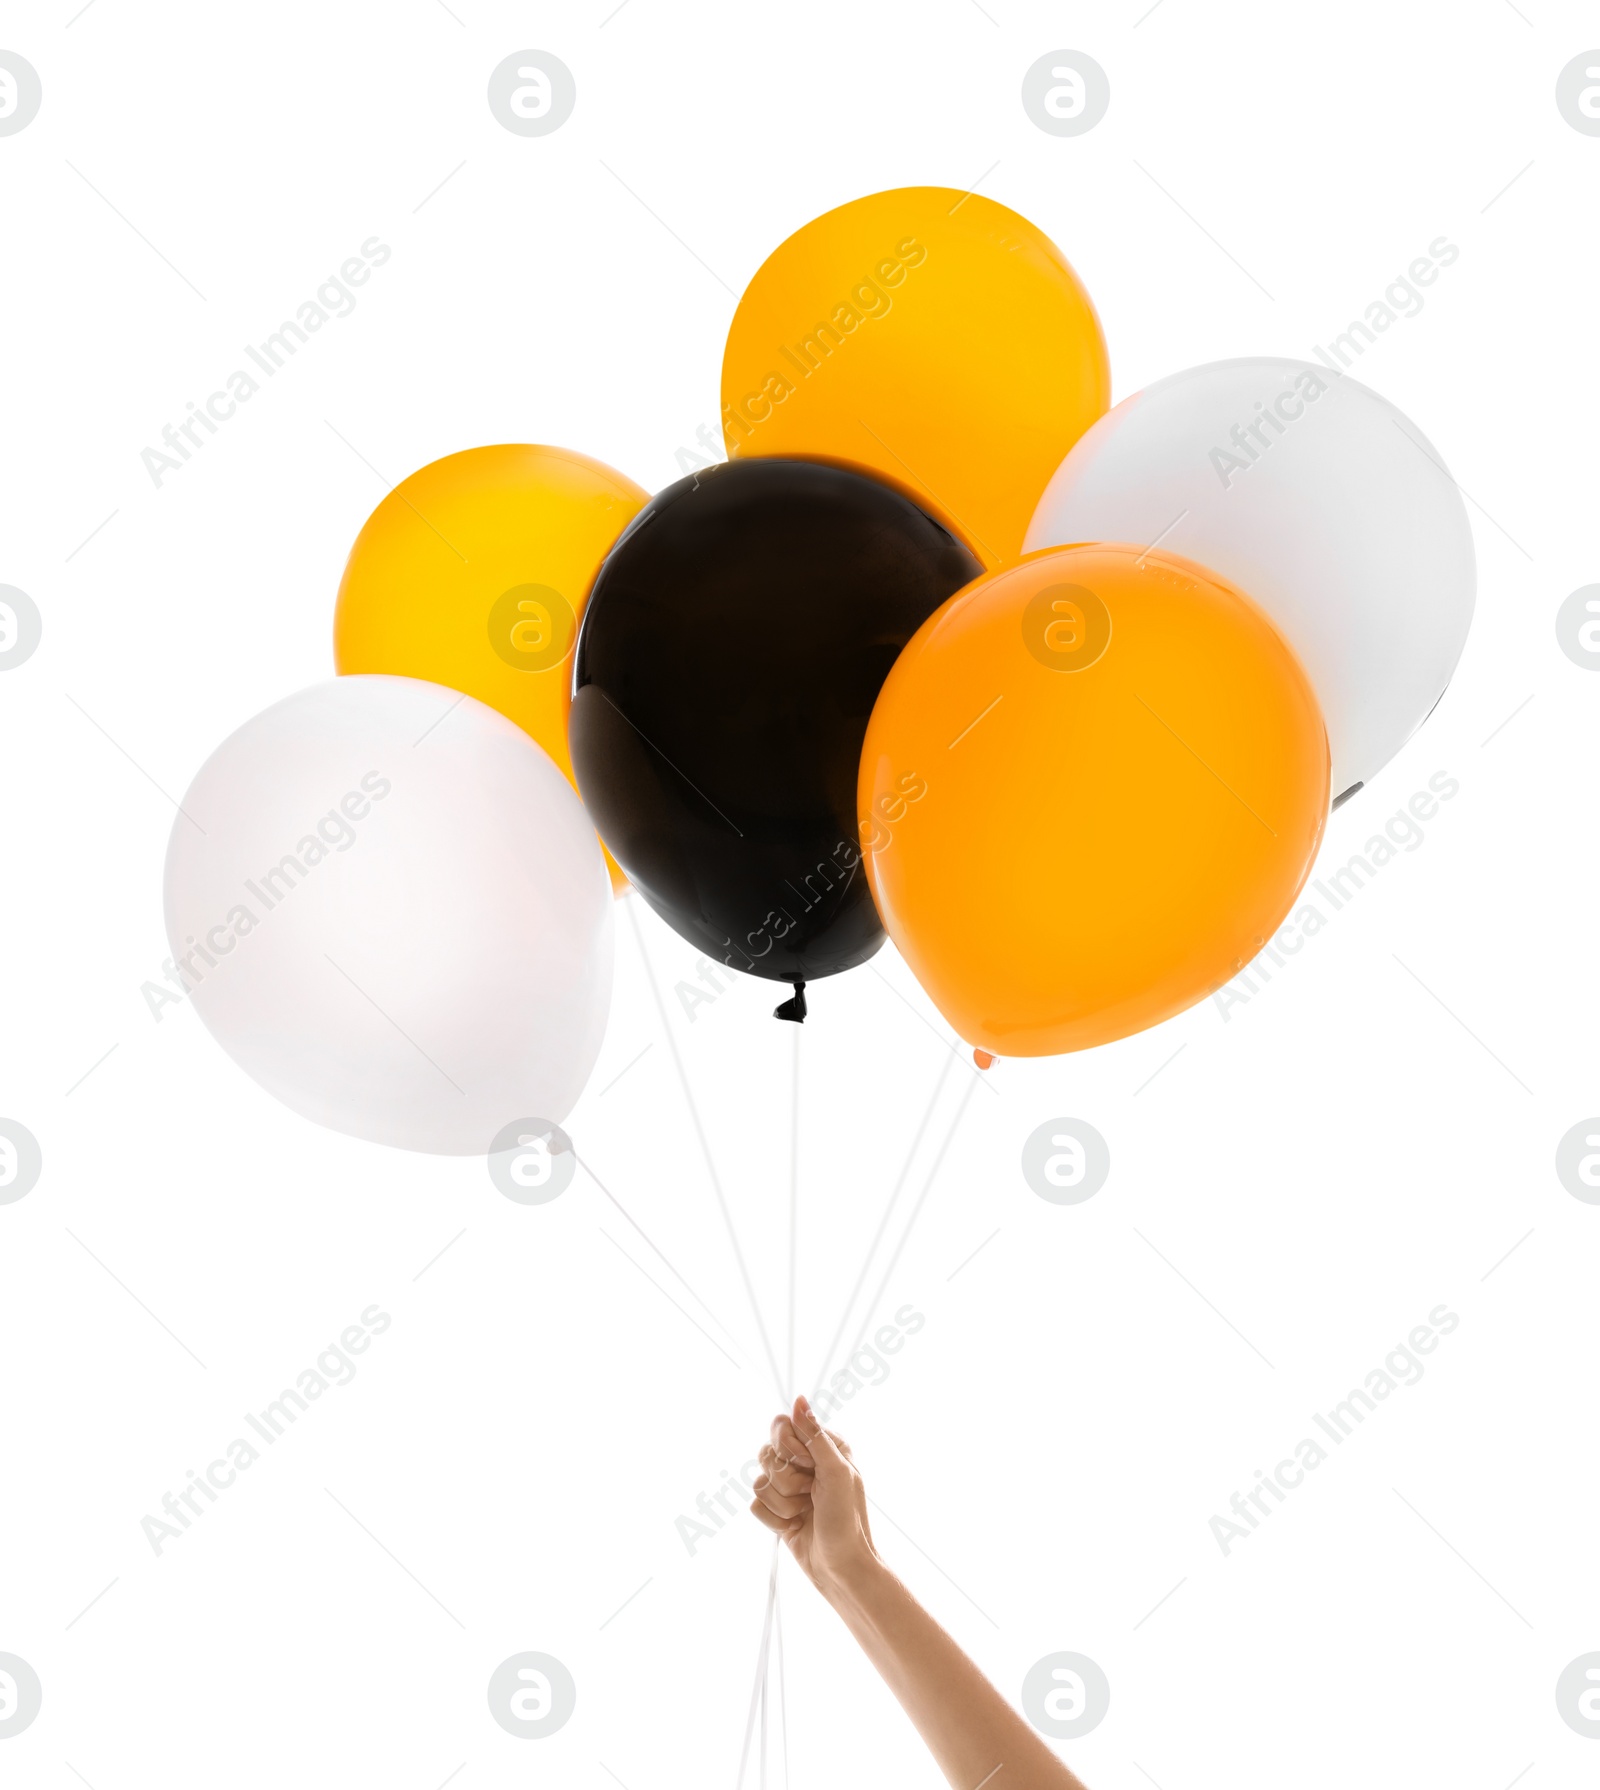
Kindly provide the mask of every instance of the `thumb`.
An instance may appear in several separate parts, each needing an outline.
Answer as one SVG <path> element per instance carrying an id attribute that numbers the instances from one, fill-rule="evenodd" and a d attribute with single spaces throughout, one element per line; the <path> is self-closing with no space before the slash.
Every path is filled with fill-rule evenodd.
<path id="1" fill-rule="evenodd" d="M 802 1395 L 796 1402 L 794 1416 L 796 1428 L 812 1457 L 817 1478 L 822 1484 L 837 1483 L 841 1476 L 848 1478 L 852 1469 L 832 1437 L 820 1424 L 806 1398 Z"/>

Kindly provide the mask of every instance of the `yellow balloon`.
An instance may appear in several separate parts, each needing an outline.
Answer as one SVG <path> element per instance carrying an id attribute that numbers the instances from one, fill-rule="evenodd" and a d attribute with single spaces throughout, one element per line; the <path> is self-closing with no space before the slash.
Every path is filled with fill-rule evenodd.
<path id="1" fill-rule="evenodd" d="M 1089 297 L 1060 250 L 1025 218 L 987 198 L 940 187 L 900 188 L 852 201 L 806 224 L 768 256 L 739 301 L 721 369 L 722 426 L 730 455 L 818 457 L 843 461 L 896 485 L 963 537 L 989 568 L 1016 559 L 1041 492 L 1073 444 L 1108 407 L 1110 387 L 1105 341 Z"/>
<path id="2" fill-rule="evenodd" d="M 649 495 L 625 476 L 589 457 L 548 446 L 509 444 L 475 448 L 436 460 L 403 480 L 372 512 L 353 545 L 339 589 L 334 628 L 335 665 L 340 674 L 380 673 L 428 680 L 463 692 L 500 711 L 530 734 L 574 784 L 567 737 L 572 652 L 582 611 L 601 560 Z M 614 887 L 621 891 L 626 879 L 607 854 Z"/>

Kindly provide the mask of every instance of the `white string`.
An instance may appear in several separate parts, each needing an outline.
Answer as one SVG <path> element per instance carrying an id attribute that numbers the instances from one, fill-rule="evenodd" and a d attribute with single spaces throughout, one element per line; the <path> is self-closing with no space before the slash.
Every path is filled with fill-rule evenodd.
<path id="1" fill-rule="evenodd" d="M 790 1790 L 790 1773 L 786 1708 L 786 1682 L 785 1659 L 780 1595 L 775 1597 L 774 1610 L 774 1625 L 776 1641 L 778 1676 L 779 1720 L 783 1766 L 784 1790 Z"/>
<path id="2" fill-rule="evenodd" d="M 677 1071 L 705 1164 L 764 1350 L 782 1399 L 785 1388 L 749 1270 L 714 1162 L 697 1104 L 694 1099 L 675 1034 L 672 1029 L 655 977 L 632 897 L 626 905 L 651 992 Z"/>
<path id="3" fill-rule="evenodd" d="M 773 1632 L 778 1623 L 778 1570 L 783 1541 L 775 1536 L 769 1576 L 767 1603 L 751 1707 L 747 1719 L 739 1773 L 739 1790 L 743 1788 L 754 1723 L 759 1715 L 760 1733 L 758 1778 L 760 1790 L 766 1790 L 769 1743 L 768 1695 L 771 1676 L 770 1651 Z M 798 1177 L 799 1158 L 801 1025 L 795 1024 L 792 1045 L 791 1112 L 791 1160 L 789 1208 L 787 1374 L 784 1390 L 786 1409 L 794 1386 L 797 1308 Z M 784 1699 L 781 1631 L 779 1627 L 779 1695 L 784 1754 L 785 1790 L 788 1786 L 786 1704 Z"/>
<path id="4" fill-rule="evenodd" d="M 978 1078 L 973 1078 L 969 1083 L 931 1167 L 904 1231 L 886 1268 L 873 1298 L 866 1307 L 861 1329 L 852 1350 L 852 1354 L 861 1347 L 873 1315 L 887 1288 L 891 1277 L 908 1242 L 974 1092 L 979 1084 Z"/>
<path id="5" fill-rule="evenodd" d="M 795 1373 L 797 1290 L 798 1171 L 800 1119 L 800 1065 L 802 1024 L 793 1026 L 793 1048 L 789 1252 L 788 1322 L 786 1369 L 786 1398 L 792 1401 L 795 1391 Z"/>
<path id="6" fill-rule="evenodd" d="M 588 1160 L 580 1156 L 574 1147 L 572 1151 L 574 1159 L 604 1196 L 608 1200 L 724 1334 L 737 1348 L 740 1341 L 725 1322 L 714 1313 L 694 1289 L 595 1172 Z"/>
<path id="7" fill-rule="evenodd" d="M 764 1693 L 767 1675 L 769 1650 L 775 1606 L 778 1562 L 781 1539 L 774 1535 L 764 1620 L 755 1679 L 746 1723 L 738 1773 L 737 1790 L 743 1790 L 747 1765 L 758 1712 Z"/>
<path id="8" fill-rule="evenodd" d="M 946 1054 L 931 1096 L 875 1233 L 870 1243 L 857 1278 L 813 1384 L 819 1393 L 825 1386 L 828 1373 L 855 1306 L 932 1118 L 954 1057 Z"/>

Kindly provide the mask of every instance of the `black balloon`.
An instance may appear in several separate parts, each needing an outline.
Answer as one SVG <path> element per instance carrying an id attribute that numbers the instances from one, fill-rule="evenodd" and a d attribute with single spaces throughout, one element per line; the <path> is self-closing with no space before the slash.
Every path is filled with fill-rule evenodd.
<path id="1" fill-rule="evenodd" d="M 597 829 L 645 901 L 710 958 L 754 974 L 797 984 L 850 968 L 868 959 L 884 941 L 861 860 L 856 798 L 860 752 L 873 703 L 900 650 L 932 611 L 982 570 L 967 549 L 909 499 L 865 475 L 820 462 L 759 457 L 699 471 L 658 494 L 621 536 L 597 574 L 577 642 L 569 738 L 578 784 Z M 804 1017 L 799 998 L 782 1016 Z"/>

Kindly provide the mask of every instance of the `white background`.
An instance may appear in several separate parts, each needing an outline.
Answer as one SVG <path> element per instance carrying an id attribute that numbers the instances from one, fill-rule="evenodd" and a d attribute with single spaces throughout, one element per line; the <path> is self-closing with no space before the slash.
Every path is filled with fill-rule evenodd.
<path id="1" fill-rule="evenodd" d="M 882 1550 L 1010 1696 L 1043 1653 L 1083 1651 L 1110 1676 L 1108 1719 L 1063 1751 L 1093 1790 L 1278 1785 L 1592 1786 L 1600 1754 L 1556 1715 L 1557 1673 L 1600 1642 L 1595 1413 L 1600 1215 L 1556 1181 L 1556 1141 L 1594 1110 L 1594 868 L 1600 684 L 1558 652 L 1554 608 L 1595 573 L 1595 214 L 1600 148 L 1557 114 L 1556 73 L 1600 37 L 1595 9 L 1566 0 L 1235 0 L 1108 0 L 785 7 L 415 0 L 259 7 L 19 0 L 0 33 L 43 77 L 39 118 L 0 146 L 5 375 L 0 573 L 43 611 L 42 649 L 0 682 L 5 914 L 0 1107 L 41 1139 L 43 1179 L 0 1215 L 0 1644 L 40 1673 L 44 1713 L 0 1751 L 7 1786 L 732 1786 L 751 1690 L 770 1546 L 747 1518 L 687 1554 L 673 1521 L 754 1453 L 776 1399 L 651 989 L 660 995 L 780 1357 L 786 1355 L 793 1032 L 770 1021 L 771 987 L 745 983 L 688 1019 L 674 991 L 693 955 L 636 901 L 619 908 L 617 996 L 599 1069 L 567 1128 L 609 1189 L 732 1334 L 724 1336 L 588 1177 L 536 1210 L 502 1199 L 479 1162 L 400 1156 L 310 1127 L 236 1073 L 185 1005 L 155 1024 L 138 992 L 165 955 L 158 896 L 171 804 L 215 742 L 281 695 L 331 674 L 330 613 L 344 552 L 389 479 L 469 444 L 533 439 L 585 450 L 657 489 L 717 410 L 720 349 L 738 290 L 778 239 L 832 204 L 897 183 L 978 183 L 1059 241 L 1100 307 L 1118 398 L 1185 364 L 1327 343 L 1442 233 L 1461 257 L 1358 369 L 1425 429 L 1470 495 L 1482 587 L 1463 666 L 1428 728 L 1330 825 L 1323 863 L 1338 863 L 1440 770 L 1461 792 L 1259 995 L 1082 1057 L 999 1065 L 980 1088 L 894 954 L 814 991 L 799 1076 L 797 1377 L 813 1372 L 943 1072 L 889 1239 L 930 1191 L 877 1310 L 915 1304 L 927 1325 L 839 1420 L 867 1474 Z M 936 1769 L 839 1624 L 784 1562 L 787 1753 L 795 1785 L 936 1785 Z M 394 1318 L 359 1367 L 158 1559 L 139 1526 L 372 1301 Z M 1442 1301 L 1460 1329 L 1284 1507 L 1224 1559 L 1207 1524 Z M 158 490 L 138 458 L 373 233 L 394 249 L 358 299 Z M 578 1713 L 554 1738 L 519 1742 L 488 1717 L 489 1672 L 524 1649 L 556 1654 L 576 1676 Z M 577 76 L 577 111 L 552 137 L 513 137 L 487 111 L 488 71 L 525 46 L 558 54 Z M 1045 1205 L 1020 1178 L 1023 1139 L 1059 1115 L 1098 1126 L 1113 1155 L 1108 1185 L 1083 1207 Z M 1060 46 L 1104 64 L 1112 106 L 1088 136 L 1047 137 L 1021 111 L 1023 71 Z M 775 1678 L 770 1783 L 783 1782 Z"/>

